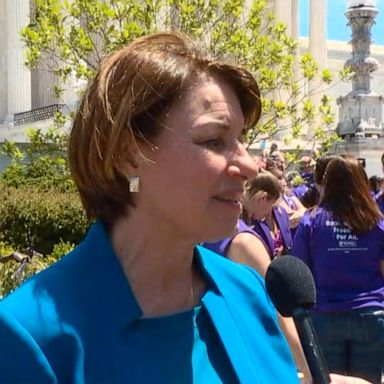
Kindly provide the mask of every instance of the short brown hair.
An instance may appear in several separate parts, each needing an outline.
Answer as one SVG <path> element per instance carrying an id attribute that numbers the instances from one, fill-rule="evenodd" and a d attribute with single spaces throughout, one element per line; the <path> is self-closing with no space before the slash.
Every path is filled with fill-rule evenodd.
<path id="1" fill-rule="evenodd" d="M 126 212 L 127 206 L 133 205 L 126 176 L 121 170 L 121 161 L 129 162 L 133 167 L 146 160 L 140 149 L 141 144 L 151 145 L 152 140 L 161 132 L 161 120 L 169 107 L 178 98 L 204 73 L 217 76 L 227 82 L 237 94 L 245 120 L 246 128 L 253 127 L 257 122 L 261 113 L 260 95 L 257 83 L 251 73 L 242 67 L 211 58 L 195 41 L 184 34 L 175 32 L 162 32 L 140 37 L 107 58 L 102 63 L 99 71 L 87 89 L 75 118 L 69 141 L 69 162 L 72 175 L 77 186 L 84 206 L 90 218 L 99 218 L 110 223 Z"/>

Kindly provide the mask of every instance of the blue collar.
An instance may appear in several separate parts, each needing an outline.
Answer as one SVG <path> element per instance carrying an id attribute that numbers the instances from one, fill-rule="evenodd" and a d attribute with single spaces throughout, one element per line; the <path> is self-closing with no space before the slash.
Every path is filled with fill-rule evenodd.
<path id="1" fill-rule="evenodd" d="M 135 297 L 132 289 L 112 246 L 110 238 L 105 227 L 101 221 L 96 221 L 90 229 L 85 239 L 73 253 L 80 253 L 76 258 L 84 277 L 82 283 L 82 288 L 91 292 L 90 296 L 85 305 L 92 307 L 99 307 L 104 322 L 107 321 L 109 326 L 113 325 L 119 329 L 123 329 L 142 316 L 142 311 Z M 220 292 L 216 284 L 217 278 L 221 273 L 215 262 L 218 256 L 209 252 L 204 247 L 196 246 L 194 254 L 195 262 L 197 263 L 208 284 L 208 290 L 215 291 L 217 295 Z M 108 320 L 108 316 L 112 316 L 113 319 Z"/>

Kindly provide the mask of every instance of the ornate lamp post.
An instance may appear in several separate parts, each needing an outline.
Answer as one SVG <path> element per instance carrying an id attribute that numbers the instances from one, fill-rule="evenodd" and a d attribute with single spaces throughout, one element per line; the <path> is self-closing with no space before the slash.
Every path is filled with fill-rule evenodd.
<path id="1" fill-rule="evenodd" d="M 378 12 L 376 5 L 376 0 L 349 0 L 348 8 L 345 14 L 349 21 L 348 24 L 352 30 L 352 58 L 345 63 L 345 67 L 351 68 L 353 72 L 352 83 L 352 91 L 346 95 L 337 99 L 337 103 L 339 106 L 339 122 L 336 130 L 340 136 L 344 138 L 353 137 L 362 137 L 383 136 L 382 109 L 382 96 L 375 93 L 370 89 L 370 74 L 378 69 L 378 61 L 370 55 L 371 37 L 371 29 Z"/>

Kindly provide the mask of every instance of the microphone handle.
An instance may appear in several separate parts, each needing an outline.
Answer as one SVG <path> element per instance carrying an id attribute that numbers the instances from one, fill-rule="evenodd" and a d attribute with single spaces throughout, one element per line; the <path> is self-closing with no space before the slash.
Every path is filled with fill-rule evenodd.
<path id="1" fill-rule="evenodd" d="M 313 325 L 311 318 L 307 309 L 303 308 L 298 308 L 294 310 L 292 315 L 301 343 L 307 362 L 308 366 L 312 376 L 313 384 L 328 384 L 331 382 L 328 368 L 319 344 Z"/>

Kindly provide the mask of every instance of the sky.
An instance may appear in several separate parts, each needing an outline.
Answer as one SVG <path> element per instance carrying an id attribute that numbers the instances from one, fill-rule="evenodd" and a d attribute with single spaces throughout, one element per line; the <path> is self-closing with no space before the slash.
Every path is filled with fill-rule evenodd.
<path id="1" fill-rule="evenodd" d="M 344 14 L 348 5 L 348 0 L 323 0 L 327 2 L 327 38 L 330 40 L 350 41 L 351 30 L 350 27 L 347 27 L 347 19 Z M 376 0 L 376 6 L 379 12 L 376 18 L 376 23 L 372 28 L 372 40 L 377 44 L 384 45 L 384 0 Z M 299 0 L 300 12 L 299 18 L 300 28 L 299 30 L 300 36 L 308 36 L 309 0 Z"/>

